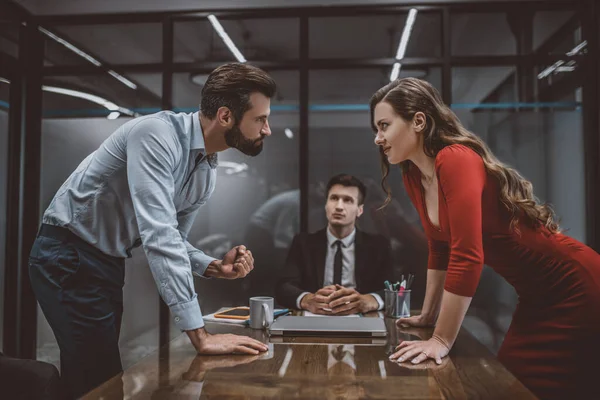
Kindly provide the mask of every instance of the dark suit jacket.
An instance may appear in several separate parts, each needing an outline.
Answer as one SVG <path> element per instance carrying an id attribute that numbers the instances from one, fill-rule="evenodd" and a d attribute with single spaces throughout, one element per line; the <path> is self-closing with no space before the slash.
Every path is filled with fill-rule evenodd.
<path id="1" fill-rule="evenodd" d="M 289 308 L 296 308 L 296 301 L 299 295 L 304 292 L 314 293 L 323 287 L 327 246 L 326 228 L 314 233 L 301 233 L 295 236 L 289 251 L 285 265 L 282 270 L 276 289 L 276 298 L 278 303 Z M 393 280 L 391 260 L 391 250 L 389 240 L 380 235 L 368 234 L 357 229 L 355 239 L 355 271 L 356 289 L 360 294 L 377 293 L 384 299 L 384 280 Z"/>

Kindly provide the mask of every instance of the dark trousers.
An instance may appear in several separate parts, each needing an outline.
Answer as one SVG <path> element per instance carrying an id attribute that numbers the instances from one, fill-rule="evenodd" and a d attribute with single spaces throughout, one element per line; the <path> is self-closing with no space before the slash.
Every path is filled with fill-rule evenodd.
<path id="1" fill-rule="evenodd" d="M 124 259 L 111 257 L 101 252 L 66 229 L 48 225 L 43 225 L 30 253 L 29 270 L 33 289 L 40 306 L 54 333 L 60 349 L 60 361 L 62 378 L 71 398 L 78 398 L 122 371 L 118 342 L 123 308 Z"/>

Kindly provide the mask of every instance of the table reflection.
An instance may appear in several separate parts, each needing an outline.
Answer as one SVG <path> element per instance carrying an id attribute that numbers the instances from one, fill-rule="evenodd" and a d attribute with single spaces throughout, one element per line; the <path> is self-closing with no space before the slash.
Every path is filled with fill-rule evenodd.
<path id="1" fill-rule="evenodd" d="M 508 373 L 486 349 L 471 336 L 462 331 L 450 355 L 438 366 L 433 361 L 420 364 L 390 362 L 389 356 L 402 340 L 428 340 L 432 334 L 432 329 L 396 327 L 394 319 L 385 319 L 388 334 L 386 338 L 361 338 L 271 337 L 264 331 L 223 324 L 207 324 L 207 330 L 212 333 L 230 333 L 250 336 L 268 345 L 269 351 L 258 355 L 236 355 L 206 356 L 197 354 L 186 335 L 179 336 L 169 344 L 168 350 L 148 357 L 87 395 L 85 399 L 148 399 L 267 399 L 271 398 L 322 399 L 354 399 L 363 398 L 386 399 L 419 398 L 468 398 L 466 394 L 481 393 L 483 398 L 493 398 L 496 393 L 514 393 L 514 398 L 531 398 L 529 393 L 513 376 Z"/>

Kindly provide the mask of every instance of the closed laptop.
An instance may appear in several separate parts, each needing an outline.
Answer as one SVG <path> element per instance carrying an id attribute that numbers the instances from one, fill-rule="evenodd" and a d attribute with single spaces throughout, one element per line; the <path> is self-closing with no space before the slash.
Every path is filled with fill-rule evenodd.
<path id="1" fill-rule="evenodd" d="M 327 317 L 283 316 L 278 319 L 271 325 L 270 334 L 276 336 L 324 336 L 347 337 L 386 337 L 386 330 L 384 320 L 380 318 L 346 318 L 333 316 Z"/>

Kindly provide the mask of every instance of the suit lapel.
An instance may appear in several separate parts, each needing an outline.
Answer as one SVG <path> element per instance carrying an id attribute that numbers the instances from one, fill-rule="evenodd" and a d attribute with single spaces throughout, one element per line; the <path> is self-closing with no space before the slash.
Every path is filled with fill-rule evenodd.
<path id="1" fill-rule="evenodd" d="M 357 289 L 362 287 L 362 278 L 366 272 L 366 268 L 367 260 L 368 255 L 366 250 L 367 248 L 365 241 L 365 238 L 362 232 L 357 229 L 355 239 L 355 276 Z"/>
<path id="2" fill-rule="evenodd" d="M 317 290 L 323 287 L 324 279 L 324 274 L 326 258 L 327 246 L 327 238 L 325 229 L 315 233 L 315 244 L 314 242 L 315 250 L 315 260 L 317 284 Z"/>

